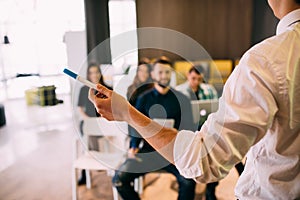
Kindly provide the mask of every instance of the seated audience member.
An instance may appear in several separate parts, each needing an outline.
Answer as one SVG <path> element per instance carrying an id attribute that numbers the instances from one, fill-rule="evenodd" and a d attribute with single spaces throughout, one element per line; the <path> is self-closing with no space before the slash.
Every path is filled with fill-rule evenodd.
<path id="1" fill-rule="evenodd" d="M 140 198 L 137 192 L 135 192 L 132 183 L 136 177 L 142 176 L 150 172 L 156 171 L 161 169 L 173 174 L 176 178 L 179 185 L 179 189 L 178 200 L 193 200 L 195 195 L 195 181 L 192 179 L 187 179 L 180 175 L 176 167 L 170 163 L 157 152 L 136 132 L 135 136 L 131 136 L 130 147 L 131 151 L 129 152 L 132 154 L 116 172 L 113 178 L 113 184 L 117 189 L 119 193 L 124 200 L 139 200 Z M 157 118 L 174 119 L 175 123 L 174 128 L 179 130 L 184 129 L 193 129 L 195 130 L 193 122 L 190 102 L 188 98 L 179 92 L 171 88 L 169 85 L 171 77 L 172 66 L 169 60 L 165 57 L 162 57 L 154 62 L 151 74 L 154 84 L 153 88 L 140 95 L 137 99 L 135 106 L 139 111 L 151 118 Z M 143 140 L 143 147 L 139 146 Z"/>
<path id="2" fill-rule="evenodd" d="M 151 72 L 151 67 L 150 60 L 147 58 L 142 58 L 139 62 L 133 82 L 128 88 L 127 93 L 127 98 L 130 104 L 134 106 L 136 105 L 136 101 L 138 96 L 144 92 L 152 88 L 153 86 L 153 82 L 150 74 Z M 135 135 L 135 130 L 130 126 L 128 126 L 129 135 L 131 136 Z M 128 152 L 128 156 L 134 155 L 136 150 L 138 149 L 130 148 Z"/>
<path id="3" fill-rule="evenodd" d="M 127 93 L 127 98 L 131 105 L 135 106 L 136 101 L 138 96 L 147 90 L 153 87 L 153 82 L 150 74 L 151 72 L 151 67 L 150 60 L 147 58 L 142 58 L 139 62 L 133 82 L 128 88 Z"/>
<path id="4" fill-rule="evenodd" d="M 89 87 L 85 86 L 83 86 L 80 90 L 78 102 L 78 108 L 81 119 L 82 119 L 80 123 L 80 131 L 82 136 L 83 134 L 83 129 L 82 131 L 83 124 L 83 120 L 90 117 L 96 117 L 97 113 L 93 104 L 89 101 L 88 97 Z M 98 83 L 102 84 L 111 89 L 111 87 L 109 87 L 104 83 L 102 74 L 99 65 L 95 63 L 91 63 L 88 65 L 87 72 L 87 80 L 88 80 L 96 84 Z M 99 136 L 90 136 L 89 135 L 88 144 L 89 149 L 94 150 L 99 150 L 98 143 Z M 78 185 L 81 185 L 86 184 L 86 179 L 85 170 L 82 170 L 80 179 L 78 181 Z"/>
<path id="5" fill-rule="evenodd" d="M 216 90 L 212 85 L 205 83 L 204 78 L 204 70 L 202 66 L 200 65 L 196 65 L 198 66 L 192 66 L 188 72 L 187 77 L 187 81 L 184 83 L 177 86 L 176 85 L 176 89 L 186 95 L 189 99 L 193 100 L 218 99 L 218 95 Z"/>

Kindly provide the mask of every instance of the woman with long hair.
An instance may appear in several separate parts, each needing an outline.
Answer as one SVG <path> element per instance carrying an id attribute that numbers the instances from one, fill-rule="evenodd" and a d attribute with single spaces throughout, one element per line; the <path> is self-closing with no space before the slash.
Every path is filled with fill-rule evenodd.
<path id="1" fill-rule="evenodd" d="M 132 84 L 128 87 L 127 94 L 127 98 L 131 105 L 135 106 L 138 96 L 149 89 L 153 87 L 153 82 L 151 77 L 151 73 L 152 67 L 148 58 L 144 58 L 139 61 L 135 76 Z M 128 152 L 128 156 L 130 157 L 134 157 L 135 153 L 137 153 L 137 149 L 131 148 L 130 148 Z M 135 132 L 131 126 L 128 127 L 129 135 L 131 136 L 135 136 Z"/>
<path id="2" fill-rule="evenodd" d="M 151 66 L 150 61 L 148 58 L 144 58 L 139 61 L 135 77 L 134 78 L 133 83 L 128 87 L 127 94 L 127 98 L 132 105 L 134 106 L 137 98 L 141 93 L 148 89 L 152 87 L 152 80 L 150 75 L 151 71 Z"/>
<path id="3" fill-rule="evenodd" d="M 88 100 L 89 87 L 88 87 L 84 85 L 80 90 L 78 102 L 77 107 L 78 105 L 78 110 L 80 114 L 81 119 L 80 124 L 80 130 L 82 136 L 83 134 L 83 129 L 82 131 L 83 124 L 83 120 L 90 117 L 97 117 L 97 113 L 93 104 Z M 91 81 L 91 82 L 96 84 L 99 83 L 111 89 L 113 89 L 111 87 L 107 86 L 104 82 L 102 73 L 99 65 L 95 63 L 90 63 L 87 68 L 87 77 L 86 75 L 87 80 Z M 89 136 L 88 143 L 88 148 L 92 150 L 99 150 L 98 144 L 98 140 L 100 136 Z M 81 178 L 78 181 L 78 185 L 82 185 L 86 183 L 86 177 L 85 170 L 82 170 L 81 174 Z"/>

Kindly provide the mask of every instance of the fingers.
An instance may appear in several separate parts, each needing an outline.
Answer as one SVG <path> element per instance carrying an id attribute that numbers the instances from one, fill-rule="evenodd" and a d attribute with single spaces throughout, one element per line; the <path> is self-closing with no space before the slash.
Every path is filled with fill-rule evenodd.
<path id="1" fill-rule="evenodd" d="M 108 89 L 104 86 L 100 84 L 97 84 L 97 91 L 102 94 L 109 98 L 110 96 L 111 98 L 112 91 Z"/>
<path id="2" fill-rule="evenodd" d="M 88 97 L 89 99 L 93 104 L 97 112 L 98 113 L 103 117 L 109 120 L 110 120 L 114 119 L 112 118 L 110 113 L 112 112 L 111 110 L 111 106 L 110 102 L 112 94 L 112 91 L 103 86 L 99 84 L 97 84 L 97 90 L 98 92 L 94 91 L 96 90 L 92 88 L 89 89 Z"/>
<path id="3" fill-rule="evenodd" d="M 95 90 L 92 88 L 91 87 L 89 91 L 89 95 L 88 97 L 91 102 L 95 103 L 95 100 L 96 96 L 100 98 L 108 98 L 112 96 L 112 91 L 108 89 L 104 86 L 100 84 L 97 84 L 97 89 L 98 93 L 99 94 L 95 95 Z"/>

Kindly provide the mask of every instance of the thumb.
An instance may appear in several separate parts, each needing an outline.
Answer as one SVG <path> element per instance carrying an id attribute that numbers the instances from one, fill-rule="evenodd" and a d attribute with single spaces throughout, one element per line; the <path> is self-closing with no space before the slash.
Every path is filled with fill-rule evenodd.
<path id="1" fill-rule="evenodd" d="M 96 97 L 94 93 L 95 93 L 95 91 L 92 87 L 91 89 L 90 87 L 88 95 L 88 98 L 93 104 L 95 100 L 95 96 Z"/>
<path id="2" fill-rule="evenodd" d="M 104 86 L 100 84 L 97 84 L 97 91 L 102 94 L 106 96 L 107 97 L 111 97 L 112 95 L 112 91 L 107 88 Z"/>

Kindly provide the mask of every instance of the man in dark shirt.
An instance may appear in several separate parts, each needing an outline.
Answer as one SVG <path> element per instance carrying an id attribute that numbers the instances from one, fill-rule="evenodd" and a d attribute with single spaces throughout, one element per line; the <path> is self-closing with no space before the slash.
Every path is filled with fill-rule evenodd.
<path id="1" fill-rule="evenodd" d="M 181 130 L 183 129 L 195 131 L 197 127 L 193 122 L 190 101 L 185 95 L 173 89 L 169 86 L 171 77 L 172 69 L 171 64 L 167 58 L 162 57 L 153 64 L 153 71 L 150 73 L 154 81 L 154 87 L 148 91 L 139 96 L 136 103 L 136 108 L 141 112 L 151 118 L 170 119 L 175 119 L 174 128 Z M 130 153 L 129 157 L 116 173 L 113 179 L 113 183 L 116 187 L 119 193 L 124 200 L 136 200 L 140 199 L 138 194 L 134 190 L 133 186 L 131 184 L 134 179 L 147 173 L 152 171 L 156 171 L 161 169 L 173 174 L 176 178 L 179 185 L 179 191 L 178 200 L 193 200 L 195 193 L 195 182 L 191 179 L 187 179 L 180 175 L 175 166 L 166 160 L 157 152 L 136 132 L 135 135 L 131 135 L 130 148 Z M 141 142 L 143 142 L 143 146 L 141 146 Z"/>

